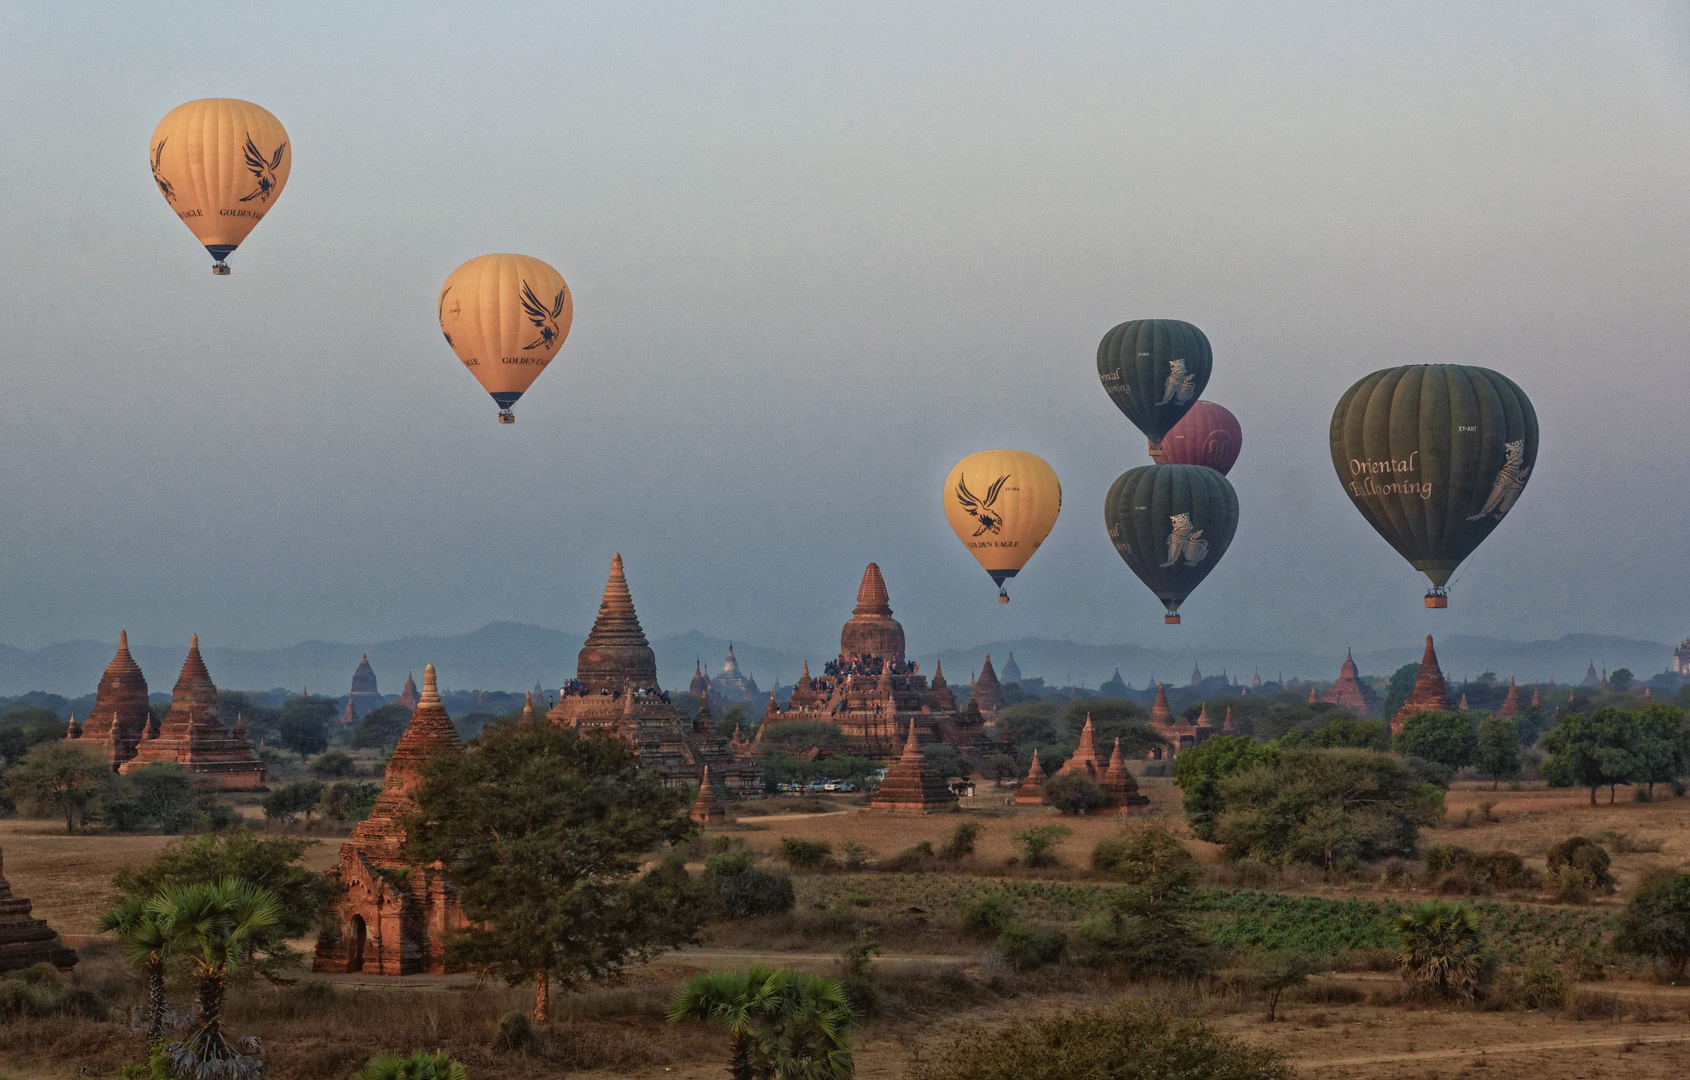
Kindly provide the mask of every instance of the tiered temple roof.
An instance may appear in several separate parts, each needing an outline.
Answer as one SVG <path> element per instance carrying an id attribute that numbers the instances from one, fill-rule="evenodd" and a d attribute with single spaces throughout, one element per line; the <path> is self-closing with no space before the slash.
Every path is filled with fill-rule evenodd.
<path id="1" fill-rule="evenodd" d="M 1016 789 L 1013 800 L 1016 805 L 1043 805 L 1043 787 L 1048 779 L 1038 759 L 1038 751 L 1035 747 L 1028 774 Z"/>
<path id="2" fill-rule="evenodd" d="M 878 566 L 870 563 L 858 591 L 858 604 L 841 634 L 842 646 L 865 651 L 845 652 L 825 665 L 823 674 L 814 677 L 806 664 L 784 711 L 767 713 L 757 737 L 772 724 L 804 721 L 837 724 L 846 738 L 842 752 L 881 759 L 896 757 L 913 724 L 919 743 L 947 742 L 967 755 L 1011 749 L 1006 744 L 992 741 L 984 733 L 984 718 L 974 700 L 966 710 L 958 711 L 954 697 L 938 669 L 930 687 L 918 664 L 906 660 L 902 652 L 904 632 L 892 617 L 885 585 Z M 878 653 L 866 650 L 896 645 L 898 652 Z"/>
<path id="3" fill-rule="evenodd" d="M 174 689 L 171 709 L 154 736 L 151 732 L 138 746 L 135 755 L 118 768 L 126 775 L 152 762 L 173 763 L 225 790 L 253 790 L 265 787 L 266 768 L 242 734 L 231 733 L 220 721 L 216 688 L 201 657 L 196 633 Z"/>
<path id="4" fill-rule="evenodd" d="M 1390 724 L 1393 735 L 1399 732 L 1407 718 L 1419 712 L 1432 711 L 1448 711 L 1453 707 L 1447 693 L 1446 684 L 1435 653 L 1432 636 L 1428 634 L 1422 662 L 1411 694 L 1390 720 Z"/>
<path id="5" fill-rule="evenodd" d="M 1496 711 L 1496 716 L 1512 716 L 1517 715 L 1520 709 L 1519 694 L 1515 679 L 1511 676 L 1509 690 L 1503 702 Z"/>
<path id="6" fill-rule="evenodd" d="M 1020 683 L 1022 676 L 1021 672 L 1012 651 L 1011 651 L 1005 664 L 1002 674 L 1002 681 L 1006 683 Z"/>
<path id="7" fill-rule="evenodd" d="M 1102 783 L 1107 766 L 1099 760 L 1095 744 L 1095 734 L 1091 718 L 1088 713 L 1076 750 L 1061 767 L 1055 775 L 1059 777 L 1067 775 L 1076 775 L 1095 783 Z"/>
<path id="8" fill-rule="evenodd" d="M 702 825 L 706 825 L 723 821 L 728 817 L 726 807 L 716 794 L 711 782 L 709 766 L 705 766 L 698 793 L 689 813 L 692 820 Z"/>
<path id="9" fill-rule="evenodd" d="M 62 944 L 56 933 L 45 921 L 31 916 L 32 904 L 27 898 L 14 896 L 10 885 L 3 874 L 3 858 L 0 858 L 0 972 L 24 969 L 45 962 L 66 970 L 78 963 L 77 953 Z"/>
<path id="10" fill-rule="evenodd" d="M 352 678 L 351 688 L 347 701 L 347 712 L 355 719 L 374 708 L 379 707 L 382 703 L 376 676 L 368 660 L 367 654 L 363 654 Z"/>
<path id="11" fill-rule="evenodd" d="M 118 650 L 98 683 L 95 705 L 82 724 L 79 738 L 84 746 L 95 746 L 114 770 L 134 756 L 153 719 L 148 703 L 148 688 L 143 673 L 132 657 L 128 648 L 126 631 L 121 631 Z"/>
<path id="12" fill-rule="evenodd" d="M 1149 805 L 1149 799 L 1140 793 L 1135 779 L 1127 769 L 1120 745 L 1120 739 L 1116 737 L 1108 767 L 1100 786 L 1105 793 L 1109 795 L 1120 812 L 1126 812 L 1134 807 Z"/>
<path id="13" fill-rule="evenodd" d="M 875 810 L 913 812 L 937 812 L 951 809 L 957 801 L 943 777 L 931 768 L 921 750 L 916 728 L 912 722 L 901 756 L 893 765 L 870 800 L 870 808 Z"/>
<path id="14" fill-rule="evenodd" d="M 406 682 L 400 695 L 397 703 L 409 709 L 415 709 L 418 703 L 420 695 L 412 673 L 408 673 Z"/>
<path id="15" fill-rule="evenodd" d="M 973 684 L 971 699 L 983 714 L 993 717 L 1004 709 L 1001 686 L 993 666 L 990 654 L 986 653 L 982 667 Z"/>
<path id="16" fill-rule="evenodd" d="M 1361 680 L 1351 651 L 1347 649 L 1338 680 L 1322 695 L 1322 700 L 1341 706 L 1359 717 L 1376 717 L 1381 705 L 1381 699 L 1372 686 Z"/>
<path id="17" fill-rule="evenodd" d="M 1166 693 L 1165 684 L 1158 683 L 1156 696 L 1153 703 L 1150 721 L 1151 728 L 1168 741 L 1172 754 L 1195 746 L 1199 740 L 1198 725 L 1182 717 L 1176 718 L 1172 713 Z M 1146 756 L 1161 757 L 1163 752 L 1152 750 Z"/>
<path id="18" fill-rule="evenodd" d="M 365 971 L 385 975 L 445 972 L 443 932 L 462 923 L 454 892 L 435 868 L 413 866 L 404 858 L 405 818 L 415 810 L 415 793 L 425 765 L 439 755 L 462 753 L 462 742 L 440 699 L 434 665 L 425 666 L 425 680 L 418 704 L 386 767 L 383 789 L 368 818 L 358 824 L 340 850 L 338 864 L 328 875 L 344 889 L 323 911 L 313 970 L 327 972 Z"/>

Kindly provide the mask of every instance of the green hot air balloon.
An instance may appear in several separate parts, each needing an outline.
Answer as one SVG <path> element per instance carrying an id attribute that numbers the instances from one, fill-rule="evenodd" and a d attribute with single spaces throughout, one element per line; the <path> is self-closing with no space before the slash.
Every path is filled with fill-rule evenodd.
<path id="1" fill-rule="evenodd" d="M 1530 400 L 1516 384 L 1499 373 L 1476 366 L 1435 364 L 1402 366 L 1374 372 L 1353 385 L 1341 398 L 1331 420 L 1330 445 L 1334 467 L 1351 501 L 1378 533 L 1433 584 L 1424 601 L 1429 609 L 1447 607 L 1446 584 L 1459 565 L 1491 533 L 1517 501 L 1531 473 L 1540 443 L 1537 419 Z"/>
<path id="2" fill-rule="evenodd" d="M 1150 465 L 1133 468 L 1116 479 L 1105 498 L 1105 520 L 1110 538 L 1123 560 L 1165 605 L 1167 624 L 1179 624 L 1179 605 L 1202 582 L 1225 553 L 1235 533 L 1239 517 L 1239 503 L 1233 487 L 1221 473 L 1200 465 Z"/>
<path id="3" fill-rule="evenodd" d="M 1198 327 L 1180 320 L 1152 319 L 1128 321 L 1113 328 L 1101 340 L 1097 355 L 1097 368 L 1103 387 L 1120 411 L 1146 435 L 1152 457 L 1159 459 L 1160 441 L 1199 399 L 1211 375 L 1212 353 L 1209 341 Z"/>

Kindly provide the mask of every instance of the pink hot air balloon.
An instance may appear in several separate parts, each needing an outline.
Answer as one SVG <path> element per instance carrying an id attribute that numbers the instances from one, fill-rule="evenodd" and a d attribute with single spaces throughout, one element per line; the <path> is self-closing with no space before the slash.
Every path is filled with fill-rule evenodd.
<path id="1" fill-rule="evenodd" d="M 1160 447 L 1162 464 L 1202 465 L 1226 475 L 1236 462 L 1241 449 L 1242 433 L 1236 417 L 1225 407 L 1200 399 L 1165 436 Z"/>

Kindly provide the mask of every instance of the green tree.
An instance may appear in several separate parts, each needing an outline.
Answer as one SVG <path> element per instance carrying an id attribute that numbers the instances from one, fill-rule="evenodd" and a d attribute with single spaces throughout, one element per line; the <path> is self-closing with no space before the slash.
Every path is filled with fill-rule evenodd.
<path id="1" fill-rule="evenodd" d="M 1393 749 L 1405 757 L 1413 756 L 1440 763 L 1455 770 L 1472 764 L 1476 740 L 1473 721 L 1464 713 L 1435 711 L 1419 712 L 1407 718 L 1401 730 L 1393 740 Z"/>
<path id="2" fill-rule="evenodd" d="M 309 778 L 294 782 L 272 791 L 263 797 L 260 804 L 266 818 L 290 823 L 302 813 L 308 821 L 324 798 L 325 786 L 321 780 Z"/>
<path id="3" fill-rule="evenodd" d="M 729 920 L 784 913 L 792 910 L 796 901 L 792 879 L 786 874 L 767 871 L 755 867 L 753 855 L 747 851 L 721 853 L 710 856 L 705 861 L 703 884 L 712 901 L 715 914 Z"/>
<path id="4" fill-rule="evenodd" d="M 969 777 L 979 771 L 977 766 L 948 743 L 940 742 L 922 747 L 922 753 L 930 768 L 944 777 Z"/>
<path id="5" fill-rule="evenodd" d="M 1014 836 L 1015 844 L 1021 848 L 1023 865 L 1034 868 L 1055 865 L 1057 860 L 1052 850 L 1074 832 L 1066 825 L 1049 824 L 1032 827 Z"/>
<path id="6" fill-rule="evenodd" d="M 379 1054 L 372 1056 L 361 1070 L 353 1076 L 353 1080 L 468 1080 L 469 1075 L 465 1066 L 442 1050 L 432 1054 L 418 1051 L 406 1058 L 391 1054 Z"/>
<path id="7" fill-rule="evenodd" d="M 1082 774 L 1068 773 L 1051 778 L 1043 787 L 1044 803 L 1057 809 L 1066 815 L 1079 815 L 1091 810 L 1109 805 L 1112 799 L 1095 783 Z"/>
<path id="8" fill-rule="evenodd" d="M 1281 737 L 1276 741 L 1282 748 L 1355 748 L 1385 751 L 1389 742 L 1389 729 L 1384 721 L 1360 719 L 1343 713 L 1330 718 L 1322 725 L 1307 731 L 1293 730 Z"/>
<path id="9" fill-rule="evenodd" d="M 548 1019 L 549 980 L 556 978 L 565 987 L 616 974 L 662 950 L 695 940 L 709 906 L 701 892 L 660 869 L 637 879 L 643 855 L 662 844 L 686 842 L 699 833 L 688 817 L 686 791 L 665 786 L 659 774 L 641 770 L 636 752 L 619 738 L 579 736 L 564 727 L 549 725 L 490 727 L 465 754 L 439 755 L 428 763 L 416 792 L 417 813 L 407 821 L 408 855 L 422 864 L 438 862 L 457 891 L 468 925 L 447 938 L 448 956 L 500 973 L 511 983 L 534 981 L 536 1023 Z"/>
<path id="10" fill-rule="evenodd" d="M 1608 688 L 1613 691 L 1621 691 L 1627 689 L 1635 679 L 1632 672 L 1629 668 L 1619 667 L 1610 672 L 1608 678 Z"/>
<path id="11" fill-rule="evenodd" d="M 1221 782 L 1221 798 L 1225 807 L 1216 822 L 1215 834 L 1229 858 L 1251 857 L 1268 863 L 1308 862 L 1330 866 L 1347 857 L 1367 861 L 1394 855 L 1413 856 L 1421 826 L 1437 823 L 1443 815 L 1442 792 L 1420 780 L 1392 756 L 1364 750 L 1284 750 L 1275 761 L 1261 763 Z"/>
<path id="12" fill-rule="evenodd" d="M 68 833 L 73 833 L 96 812 L 102 799 L 115 789 L 115 778 L 109 766 L 92 748 L 66 741 L 37 743 L 5 774 L 6 792 L 13 800 L 31 806 L 40 815 L 64 816 Z"/>
<path id="13" fill-rule="evenodd" d="M 1279 748 L 1266 746 L 1246 737 L 1220 735 L 1211 737 L 1196 747 L 1182 752 L 1173 759 L 1174 781 L 1183 789 L 1185 814 L 1194 833 L 1205 841 L 1216 842 L 1215 820 L 1224 807 L 1220 784 L 1223 780 L 1257 765 L 1277 760 Z"/>
<path id="14" fill-rule="evenodd" d="M 1474 753 L 1473 763 L 1481 774 L 1493 776 L 1493 789 L 1498 787 L 1502 777 L 1518 777 L 1522 767 L 1520 747 L 1513 717 L 1492 715 L 1480 721 Z"/>
<path id="15" fill-rule="evenodd" d="M 1690 729 L 1684 711 L 1670 704 L 1656 703 L 1647 705 L 1636 711 L 1636 740 L 1632 749 L 1639 759 L 1640 775 L 1636 779 L 1647 784 L 1652 798 L 1656 783 L 1670 783 L 1690 773 Z"/>
<path id="16" fill-rule="evenodd" d="M 1561 724 L 1544 735 L 1539 743 L 1552 755 L 1546 768 L 1560 771 L 1575 785 L 1589 788 L 1591 805 L 1596 803 L 1596 790 L 1604 785 L 1610 787 L 1610 802 L 1614 801 L 1616 785 L 1630 783 L 1642 777 L 1645 763 L 1633 748 L 1641 742 L 1635 712 L 1605 706 L 1588 714 L 1574 714 L 1566 717 Z"/>
<path id="17" fill-rule="evenodd" d="M 1440 997 L 1471 1002 L 1477 992 L 1486 964 L 1485 942 L 1472 907 L 1465 902 L 1457 904 L 1439 900 L 1427 900 L 1412 906 L 1396 918 L 1396 929 L 1400 937 L 1399 968 L 1406 983 L 1413 989 Z"/>
<path id="18" fill-rule="evenodd" d="M 150 1048 L 163 1040 L 167 1007 L 165 971 L 173 940 L 171 926 L 152 911 L 146 901 L 139 897 L 130 897 L 100 917 L 97 928 L 100 933 L 115 933 L 119 939 L 127 961 L 143 970 L 147 978 L 149 1023 L 147 1041 Z"/>
<path id="19" fill-rule="evenodd" d="M 333 699 L 318 696 L 289 699 L 283 706 L 277 724 L 278 739 L 281 746 L 299 754 L 302 761 L 327 749 L 330 726 L 337 718 L 338 710 Z"/>
<path id="20" fill-rule="evenodd" d="M 299 962 L 301 956 L 286 944 L 315 931 L 322 905 L 336 890 L 323 875 L 298 864 L 307 851 L 320 842 L 292 837 L 261 837 L 245 827 L 173 840 L 144 868 L 120 870 L 112 880 L 119 897 L 147 900 L 168 889 L 219 882 L 227 877 L 243 880 L 263 887 L 278 900 L 278 921 L 275 926 L 253 932 L 249 938 L 253 953 L 251 968 L 268 977 Z"/>
<path id="21" fill-rule="evenodd" d="M 1270 1023 L 1276 1021 L 1277 1007 L 1284 991 L 1304 985 L 1309 976 L 1322 969 L 1318 958 L 1298 949 L 1258 949 L 1250 951 L 1240 968 L 1242 979 L 1250 988 L 1264 996 L 1266 1004 L 1265 1020 Z"/>
<path id="22" fill-rule="evenodd" d="M 1093 868 L 1109 874 L 1118 880 L 1146 891 L 1152 903 L 1161 903 L 1169 894 L 1189 891 L 1194 881 L 1196 860 L 1178 837 L 1164 827 L 1153 825 L 1125 827 L 1096 844 L 1091 857 Z"/>
<path id="23" fill-rule="evenodd" d="M 346 778 L 356 774 L 357 766 L 352 757 L 343 751 L 336 750 L 322 753 L 311 765 L 312 775 L 321 780 L 330 780 Z"/>
<path id="24" fill-rule="evenodd" d="M 396 746 L 411 718 L 412 711 L 401 704 L 395 703 L 376 708 L 365 714 L 354 727 L 349 744 L 355 749 L 389 749 Z"/>
<path id="25" fill-rule="evenodd" d="M 365 819 L 369 816 L 382 789 L 380 784 L 343 780 L 330 785 L 324 792 L 318 808 L 329 819 L 341 823 L 357 822 Z"/>
<path id="26" fill-rule="evenodd" d="M 189 774 L 175 763 L 152 762 L 133 772 L 115 779 L 100 808 L 100 818 L 115 831 L 132 832 L 155 828 L 168 833 L 178 833 L 201 825 L 207 817 Z"/>
<path id="27" fill-rule="evenodd" d="M 147 902 L 147 911 L 167 928 L 175 952 L 187 960 L 194 981 L 200 1026 L 183 1044 L 174 1044 L 166 1050 L 173 1069 L 184 1074 L 201 1071 L 206 1063 L 237 1061 L 251 1056 L 249 1049 L 230 1041 L 221 1029 L 229 975 L 253 956 L 259 939 L 280 922 L 280 904 L 272 892 L 249 881 L 226 877 L 220 882 L 168 888 Z"/>
<path id="28" fill-rule="evenodd" d="M 1092 856 L 1094 867 L 1108 871 L 1128 887 L 1109 894 L 1106 913 L 1083 924 L 1078 937 L 1083 953 L 1097 963 L 1123 966 L 1132 976 L 1188 977 L 1206 973 L 1220 961 L 1220 953 L 1191 917 L 1196 862 L 1178 838 L 1164 828 L 1152 825 L 1127 828 L 1097 845 Z"/>
<path id="29" fill-rule="evenodd" d="M 1411 694 L 1420 669 L 1420 663 L 1410 663 L 1399 667 L 1390 677 L 1382 704 L 1381 715 L 1387 718 L 1393 717 Z"/>
<path id="30" fill-rule="evenodd" d="M 1657 868 L 1644 880 L 1620 917 L 1614 941 L 1616 947 L 1631 954 L 1648 957 L 1661 964 L 1674 984 L 1683 980 L 1690 962 L 1690 875 Z"/>

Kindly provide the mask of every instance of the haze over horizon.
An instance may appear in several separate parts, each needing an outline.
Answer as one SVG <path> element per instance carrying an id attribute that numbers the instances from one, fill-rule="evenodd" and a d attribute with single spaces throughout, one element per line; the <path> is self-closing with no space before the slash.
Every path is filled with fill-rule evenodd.
<path id="1" fill-rule="evenodd" d="M 639 11 L 616 4 L 297 6 L 251 16 L 214 5 L 124 5 L 75 21 L 44 5 L 0 10 L 0 182 L 19 195 L 1 204 L 0 310 L 9 362 L 0 365 L 0 641 L 25 649 L 73 639 L 201 640 L 246 649 L 457 634 L 500 620 L 584 632 L 620 550 L 649 637 L 699 632 L 805 650 L 836 639 L 865 563 L 879 562 L 912 647 L 922 653 L 1025 636 L 1181 650 L 1269 639 L 1315 653 L 1394 647 L 1428 633 L 1528 640 L 1585 632 L 1673 642 L 1690 632 L 1690 579 L 1680 571 L 1690 504 L 1660 484 L 1690 463 L 1679 404 L 1690 250 L 1690 16 L 1670 4 L 1429 4 L 1412 13 L 1297 2 L 1273 6 L 883 4 L 828 11 L 745 3 Z M 1423 581 L 1348 506 L 1327 457 L 1327 420 L 1341 392 L 1368 371 L 1414 361 L 1479 363 L 1512 377 L 1536 404 L 1543 445 L 1525 496 L 1462 571 L 1446 612 L 1422 610 Z M 1111 479 L 1146 460 L 1143 440 L 1098 387 L 1093 354 L 1104 331 L 1132 317 L 1186 318 L 1211 338 L 1216 366 L 1205 396 L 1237 412 L 1244 431 L 1238 537 L 1173 627 L 1107 542 L 1100 506 Z M 253 99 L 286 124 L 296 157 L 288 188 L 221 277 L 160 198 L 146 166 L 147 135 L 171 107 L 207 95 Z M 435 291 L 454 266 L 492 250 L 529 253 L 556 265 L 576 292 L 576 324 L 558 359 L 500 428 L 489 400 L 439 339 Z M 1040 453 L 1064 481 L 1065 511 L 1004 605 L 943 522 L 938 488 L 958 457 L 996 445 Z"/>

